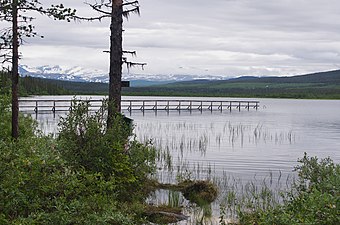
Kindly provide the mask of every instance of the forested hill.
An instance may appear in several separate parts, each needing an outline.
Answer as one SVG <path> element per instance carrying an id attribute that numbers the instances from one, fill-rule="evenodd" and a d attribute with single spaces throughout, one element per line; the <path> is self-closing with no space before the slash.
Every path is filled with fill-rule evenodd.
<path id="1" fill-rule="evenodd" d="M 241 97 L 259 97 L 282 98 L 311 98 L 334 99 L 340 99 L 340 70 L 336 70 L 334 71 L 322 72 L 311 74 L 288 77 L 257 77 L 247 76 L 226 80 L 199 80 L 179 82 L 160 86 L 156 86 L 142 89 L 138 88 L 129 88 L 129 94 L 134 94 L 163 95 L 170 95 L 205 96 Z"/>
<path id="2" fill-rule="evenodd" d="M 324 72 L 288 77 L 260 77 L 244 76 L 239 78 L 235 78 L 227 80 L 198 80 L 172 83 L 168 84 L 144 87 L 137 87 L 123 88 L 123 95 L 180 96 L 210 96 L 233 97 L 256 97 L 291 98 L 309 98 L 332 99 L 340 99 L 340 70 Z M 57 95 L 66 94 L 70 95 L 93 94 L 108 95 L 108 84 L 104 83 L 96 83 L 76 82 L 55 80 L 27 77 L 20 77 L 20 96 L 33 95 Z M 0 72 L 0 81 L 1 87 L 6 87 L 10 90 L 10 79 L 8 75 Z"/>
<path id="3" fill-rule="evenodd" d="M 19 95 L 21 96 L 36 95 L 52 95 L 71 94 L 72 92 L 68 90 L 66 90 L 63 86 L 46 79 L 27 77 L 20 77 L 19 84 Z M 0 72 L 0 84 L 1 88 L 0 92 L 8 92 L 11 88 L 11 81 L 10 76 L 9 74 L 4 72 Z"/>
<path id="4" fill-rule="evenodd" d="M 290 77 L 261 77 L 259 78 L 255 77 L 251 77 L 237 78 L 229 80 L 231 82 L 237 81 L 238 82 L 250 82 L 248 81 L 257 82 L 266 82 L 289 83 L 336 83 L 340 84 L 340 70 L 333 70 L 335 71 L 320 72 L 311 74 L 294 76 Z"/>

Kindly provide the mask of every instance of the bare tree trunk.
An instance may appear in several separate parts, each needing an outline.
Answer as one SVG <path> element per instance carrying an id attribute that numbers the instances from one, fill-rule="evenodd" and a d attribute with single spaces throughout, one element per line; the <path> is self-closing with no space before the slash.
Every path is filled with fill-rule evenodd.
<path id="1" fill-rule="evenodd" d="M 12 5 L 12 29 L 13 29 L 12 33 L 13 37 L 12 42 L 12 75 L 12 138 L 17 139 L 19 135 L 19 119 L 18 121 L 19 113 L 18 92 L 18 83 L 19 79 L 18 68 L 18 62 L 19 58 L 18 49 L 19 45 L 18 40 L 18 0 L 13 0 Z"/>
<path id="2" fill-rule="evenodd" d="M 110 59 L 109 82 L 109 100 L 108 119 L 107 124 L 110 128 L 112 124 L 112 118 L 116 112 L 120 112 L 121 108 L 121 91 L 122 69 L 122 37 L 123 15 L 123 8 L 122 4 L 123 4 L 122 0 L 112 0 L 112 9 L 111 24 L 110 28 L 111 32 L 110 41 Z"/>

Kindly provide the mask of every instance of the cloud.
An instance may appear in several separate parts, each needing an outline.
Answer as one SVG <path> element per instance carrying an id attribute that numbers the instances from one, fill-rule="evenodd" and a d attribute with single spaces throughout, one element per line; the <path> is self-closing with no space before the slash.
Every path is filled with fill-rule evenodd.
<path id="1" fill-rule="evenodd" d="M 235 76 L 248 74 L 253 75 L 289 75 L 326 70 L 336 69 L 340 53 L 340 15 L 337 10 L 340 6 L 340 2 L 336 0 L 327 0 L 327 4 L 322 0 L 213 0 L 209 1 L 203 0 L 140 0 L 141 8 L 141 17 L 131 16 L 129 20 L 124 22 L 124 45 L 126 50 L 137 50 L 138 57 L 132 60 L 149 63 L 144 71 L 135 70 L 131 72 L 151 74 L 189 74 Z M 108 57 L 102 51 L 107 49 L 109 45 L 109 21 L 97 22 L 74 22 L 68 23 L 55 21 L 37 15 L 36 27 L 40 34 L 46 37 L 42 39 L 30 39 L 26 45 L 21 48 L 24 55 L 23 63 L 36 65 L 40 64 L 81 65 L 90 66 L 96 69 L 108 70 Z M 83 0 L 65 1 L 65 5 L 70 4 L 78 10 L 81 15 L 98 15 L 83 4 Z M 46 0 L 45 3 L 56 3 L 58 0 Z"/>

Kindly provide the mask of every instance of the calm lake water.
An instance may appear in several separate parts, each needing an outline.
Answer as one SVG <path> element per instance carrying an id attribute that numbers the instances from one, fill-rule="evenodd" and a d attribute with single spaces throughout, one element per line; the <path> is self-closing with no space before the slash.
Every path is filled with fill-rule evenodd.
<path id="1" fill-rule="evenodd" d="M 260 101 L 260 106 L 258 110 L 237 110 L 220 112 L 200 111 L 182 111 L 160 112 L 156 114 L 152 111 L 144 113 L 137 111 L 130 113 L 124 110 L 124 114 L 134 119 L 136 136 L 138 140 L 143 141 L 151 140 L 155 147 L 159 148 L 163 153 L 160 159 L 158 179 L 163 182 L 175 182 L 178 177 L 189 177 L 199 179 L 225 177 L 231 177 L 244 180 L 260 180 L 269 176 L 275 179 L 289 177 L 292 173 L 293 167 L 297 165 L 297 159 L 302 157 L 305 151 L 311 156 L 322 158 L 330 156 L 335 162 L 340 163 L 340 100 L 299 100 L 277 99 L 254 99 Z M 58 114 L 54 117 L 52 113 L 32 115 L 38 120 L 41 128 L 46 132 L 57 132 L 56 124 L 62 114 Z M 45 96 L 41 97 L 33 97 L 33 99 L 64 99 L 73 98 L 70 96 Z M 175 99 L 168 97 L 122 97 L 126 99 Z M 248 100 L 250 99 L 208 98 L 182 98 L 182 99 L 227 100 Z M 92 99 L 101 99 L 101 96 L 93 96 Z M 90 96 L 82 96 L 82 98 L 90 98 Z"/>
<path id="2" fill-rule="evenodd" d="M 134 119 L 136 136 L 141 141 L 152 140 L 155 146 L 169 152 L 175 164 L 180 163 L 192 166 L 209 166 L 217 170 L 229 172 L 234 175 L 243 177 L 249 175 L 266 173 L 273 171 L 291 172 L 298 158 L 302 157 L 305 151 L 311 156 L 317 156 L 321 158 L 329 156 L 336 162 L 340 162 L 340 100 L 299 100 L 277 99 L 255 99 L 261 101 L 259 110 L 249 110 L 216 112 L 205 111 L 201 112 L 197 111 L 183 111 L 179 112 L 173 111 L 169 113 L 160 111 L 158 113 L 134 111 L 130 113 L 123 110 L 124 114 Z M 45 132 L 56 133 L 59 117 L 66 114 L 60 113 L 54 116 L 50 113 L 31 115 L 38 120 L 41 129 Z M 71 99 L 73 96 L 38 96 L 24 99 Z M 175 99 L 170 97 L 123 97 L 123 99 Z M 185 99 L 226 100 L 248 100 L 250 99 L 205 98 L 181 98 Z M 102 99 L 104 96 L 80 96 L 84 99 Z"/>

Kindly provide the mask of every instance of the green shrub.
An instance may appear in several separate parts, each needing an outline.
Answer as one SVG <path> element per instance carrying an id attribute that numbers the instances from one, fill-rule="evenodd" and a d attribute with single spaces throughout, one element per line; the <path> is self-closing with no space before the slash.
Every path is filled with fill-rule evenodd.
<path id="1" fill-rule="evenodd" d="M 96 117 L 81 114 L 82 118 L 75 120 L 84 122 L 85 131 L 91 131 L 83 136 L 78 135 L 72 136 L 71 129 L 61 129 L 70 137 L 62 136 L 57 139 L 36 135 L 35 124 L 31 118 L 20 116 L 19 122 L 22 129 L 20 137 L 15 141 L 10 138 L 10 122 L 9 97 L 1 97 L 0 110 L 6 115 L 6 119 L 2 120 L 0 132 L 1 136 L 0 141 L 0 224 L 127 224 L 144 224 L 143 218 L 134 212 L 130 211 L 128 206 L 122 208 L 121 196 L 132 200 L 136 195 L 133 188 L 142 186 L 145 178 L 149 172 L 153 171 L 153 165 L 152 161 L 154 151 L 150 148 L 135 141 L 126 141 L 130 131 L 117 124 L 115 130 L 105 130 L 97 121 L 93 121 Z M 76 145 L 82 142 L 86 155 L 68 158 L 72 153 L 82 150 Z M 92 157 L 95 163 L 83 166 L 82 163 L 91 161 L 85 157 Z M 102 157 L 105 165 L 100 165 L 100 161 L 95 157 Z M 117 115 L 117 121 L 121 121 L 121 115 Z M 90 152 L 91 148 L 100 152 Z M 112 150 L 108 154 L 105 150 Z M 112 170 L 112 174 L 106 172 Z M 70 126 L 75 124 L 71 121 Z M 112 135 L 118 135 L 111 138 Z M 80 138 L 75 140 L 71 138 Z"/>
<path id="2" fill-rule="evenodd" d="M 106 179 L 112 179 L 115 185 L 115 189 L 121 198 L 128 198 L 132 197 L 127 192 L 133 189 L 139 190 L 142 186 L 145 179 L 154 169 L 154 162 L 155 154 L 154 149 L 149 146 L 141 144 L 134 140 L 128 140 L 132 132 L 130 125 L 125 122 L 123 115 L 118 113 L 114 115 L 112 127 L 108 128 L 106 125 L 106 114 L 107 104 L 103 101 L 103 108 L 94 113 L 90 111 L 90 106 L 88 102 L 84 101 L 80 102 L 74 101 L 71 111 L 67 117 L 62 119 L 60 123 L 60 130 L 58 140 L 58 148 L 67 163 L 75 169 L 83 168 L 87 171 L 93 173 L 100 173 Z"/>
<path id="3" fill-rule="evenodd" d="M 284 195 L 284 200 L 283 204 L 264 210 L 258 209 L 253 212 L 245 212 L 241 210 L 239 211 L 240 223 L 243 224 L 299 224 L 332 225 L 340 224 L 340 166 L 334 164 L 330 158 L 323 159 L 319 161 L 317 157 L 309 157 L 305 154 L 303 158 L 298 161 L 302 164 L 295 168 L 298 174 L 298 181 L 293 185 L 292 190 Z"/>
<path id="4" fill-rule="evenodd" d="M 10 96 L 9 94 L 2 94 L 4 95 L 0 95 L 0 114 L 1 118 L 0 121 L 0 140 L 4 141 L 6 140 L 11 139 L 11 123 L 12 117 L 10 105 L 11 101 Z M 37 123 L 29 116 L 24 116 L 23 114 L 19 114 L 19 134 L 22 138 L 34 136 L 34 135 L 36 131 Z"/>

